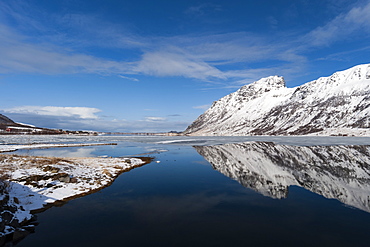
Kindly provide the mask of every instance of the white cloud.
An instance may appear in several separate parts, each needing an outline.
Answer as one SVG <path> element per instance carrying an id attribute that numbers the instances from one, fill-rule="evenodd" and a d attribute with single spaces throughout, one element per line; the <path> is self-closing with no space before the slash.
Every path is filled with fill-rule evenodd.
<path id="1" fill-rule="evenodd" d="M 139 81 L 137 78 L 129 77 L 121 75 L 119 75 L 120 78 L 129 80 L 137 82 Z"/>
<path id="2" fill-rule="evenodd" d="M 151 122 L 166 121 L 167 119 L 163 117 L 147 117 L 146 116 L 145 121 Z"/>
<path id="3" fill-rule="evenodd" d="M 12 111 L 6 112 L 3 110 L 0 112 L 15 121 L 33 125 L 39 127 L 70 130 L 88 130 L 108 132 L 167 132 L 172 130 L 179 131 L 183 131 L 192 122 L 188 121 L 168 121 L 164 118 L 158 117 L 149 117 L 142 120 L 134 120 L 112 119 L 112 120 L 100 118 L 84 118 L 68 115 L 58 114 L 60 115 L 42 115 L 32 111 Z"/>
<path id="4" fill-rule="evenodd" d="M 205 105 L 195 106 L 192 108 L 197 109 L 206 110 L 212 106 L 208 104 Z"/>
<path id="5" fill-rule="evenodd" d="M 8 109 L 4 109 L 2 110 L 6 113 L 29 114 L 48 116 L 52 116 L 71 117 L 82 119 L 98 119 L 98 116 L 94 115 L 97 113 L 102 111 L 96 108 L 82 107 L 68 107 L 46 106 L 19 106 L 21 107 L 16 107 Z"/>

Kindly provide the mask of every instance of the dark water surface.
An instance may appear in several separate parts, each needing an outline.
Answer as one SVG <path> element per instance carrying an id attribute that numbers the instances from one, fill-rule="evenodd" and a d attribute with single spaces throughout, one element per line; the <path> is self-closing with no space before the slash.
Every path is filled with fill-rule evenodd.
<path id="1" fill-rule="evenodd" d="M 49 153 L 70 151 L 72 156 L 79 154 L 122 156 L 130 154 L 151 153 L 160 163 L 152 163 L 120 175 L 111 186 L 93 194 L 70 201 L 61 207 L 53 207 L 38 215 L 38 225 L 34 233 L 22 240 L 17 246 L 369 246 L 370 234 L 369 146 L 311 147 L 296 147 L 263 142 L 257 143 L 215 145 L 206 147 L 193 147 L 189 145 L 160 145 L 127 143 L 114 146 L 43 150 Z M 39 150 L 24 151 L 36 155 L 41 154 Z"/>

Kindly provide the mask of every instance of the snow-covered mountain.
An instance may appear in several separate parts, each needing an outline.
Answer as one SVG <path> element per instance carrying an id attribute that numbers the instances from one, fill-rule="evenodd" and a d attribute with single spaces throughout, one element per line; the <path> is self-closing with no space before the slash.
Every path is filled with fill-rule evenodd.
<path id="1" fill-rule="evenodd" d="M 314 146 L 306 147 L 300 146 L 280 145 L 269 142 L 250 142 L 249 143 L 216 145 L 217 146 L 196 146 L 194 147 L 216 170 L 229 177 L 237 181 L 244 186 L 252 189 L 266 196 L 274 198 L 286 198 L 288 195 L 288 187 L 294 185 L 299 186 L 328 198 L 334 198 L 348 205 L 370 212 L 370 146 Z"/>
<path id="2" fill-rule="evenodd" d="M 323 77 L 294 88 L 287 88 L 283 77 L 271 76 L 242 87 L 237 91 L 226 96 L 217 101 L 203 114 L 196 119 L 183 133 L 187 135 L 303 135 L 311 134 L 326 135 L 370 135 L 370 64 L 363 64 L 334 74 L 328 77 Z"/>

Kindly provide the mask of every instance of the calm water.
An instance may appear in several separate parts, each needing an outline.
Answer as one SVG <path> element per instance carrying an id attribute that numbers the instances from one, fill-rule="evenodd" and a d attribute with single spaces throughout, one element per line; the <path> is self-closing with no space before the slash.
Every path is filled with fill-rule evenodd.
<path id="1" fill-rule="evenodd" d="M 54 207 L 38 215 L 38 225 L 35 232 L 24 239 L 16 246 L 369 246 L 370 213 L 370 146 L 348 144 L 366 144 L 369 139 L 358 139 L 350 141 L 342 139 L 321 139 L 322 146 L 306 146 L 317 143 L 316 139 L 274 139 L 275 143 L 269 142 L 238 143 L 241 140 L 228 141 L 217 139 L 186 139 L 174 145 L 173 138 L 160 140 L 143 138 L 141 142 L 124 141 L 120 140 L 119 145 L 94 147 L 33 150 L 18 152 L 35 155 L 78 156 L 92 156 L 107 155 L 116 157 L 148 153 L 143 156 L 154 156 L 160 163 L 152 163 L 123 174 L 109 187 L 98 192 L 69 202 L 61 207 Z M 330 146 L 336 141 L 346 146 Z M 165 144 L 171 139 L 171 145 Z"/>

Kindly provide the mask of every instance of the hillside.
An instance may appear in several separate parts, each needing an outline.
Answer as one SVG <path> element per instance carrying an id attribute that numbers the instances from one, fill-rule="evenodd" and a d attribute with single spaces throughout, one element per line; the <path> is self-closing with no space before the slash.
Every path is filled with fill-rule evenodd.
<path id="1" fill-rule="evenodd" d="M 96 134 L 95 132 L 77 131 L 68 131 L 56 129 L 42 128 L 31 125 L 19 123 L 17 123 L 9 118 L 1 114 L 0 115 L 0 134 L 4 135 L 5 134 L 86 134 L 84 135 Z"/>
<path id="2" fill-rule="evenodd" d="M 14 124 L 16 123 L 7 117 L 1 114 L 0 115 L 0 125 Z"/>

